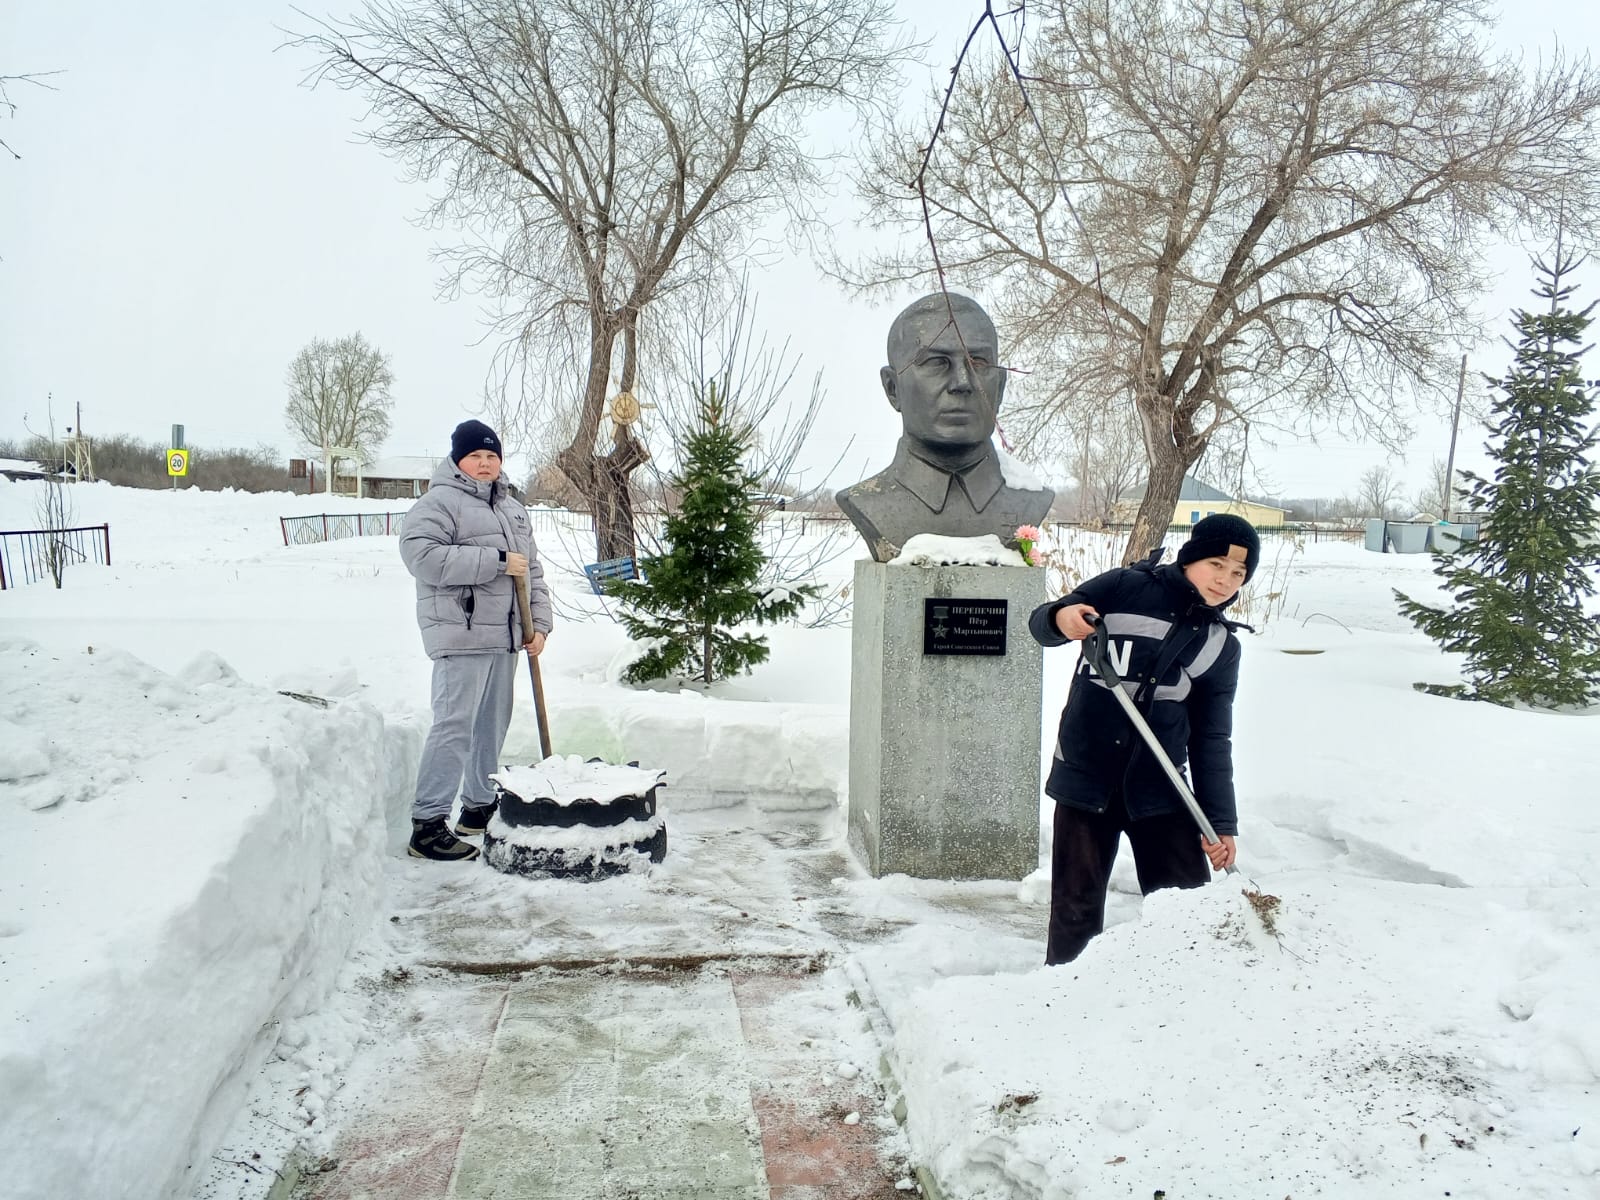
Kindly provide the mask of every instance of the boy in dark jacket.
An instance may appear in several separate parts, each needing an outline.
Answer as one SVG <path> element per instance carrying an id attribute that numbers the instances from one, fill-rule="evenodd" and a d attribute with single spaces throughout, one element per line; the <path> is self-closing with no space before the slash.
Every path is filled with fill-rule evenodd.
<path id="1" fill-rule="evenodd" d="M 1220 840 L 1207 846 L 1178 794 L 1105 684 L 1082 659 L 1072 682 L 1045 791 L 1056 801 L 1047 964 L 1072 962 L 1102 929 L 1107 885 L 1121 835 L 1128 834 L 1143 895 L 1165 887 L 1198 887 L 1234 862 L 1237 821 L 1232 775 L 1231 722 L 1240 655 L 1235 625 L 1221 616 L 1259 562 L 1259 538 L 1250 523 L 1233 514 L 1214 514 L 1197 523 L 1174 564 L 1160 565 L 1160 550 L 1139 564 L 1106 572 L 1033 611 L 1029 630 L 1046 648 L 1085 638 L 1092 630 L 1083 617 L 1096 614 L 1106 627 L 1108 657 L 1175 767 L 1190 762 L 1192 790 Z"/>

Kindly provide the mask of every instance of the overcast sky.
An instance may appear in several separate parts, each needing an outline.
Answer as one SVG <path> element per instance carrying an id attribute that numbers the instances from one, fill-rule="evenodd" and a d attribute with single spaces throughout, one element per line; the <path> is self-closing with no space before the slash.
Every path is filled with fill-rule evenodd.
<path id="1" fill-rule="evenodd" d="M 385 454 L 442 454 L 454 423 L 478 414 L 490 355 L 475 301 L 438 299 L 439 268 L 429 254 L 449 233 L 416 227 L 426 185 L 404 183 L 398 166 L 356 140 L 360 105 L 342 92 L 300 86 L 310 62 L 303 52 L 283 48 L 280 27 L 305 28 L 306 20 L 276 0 L 14 0 L 0 4 L 0 74 L 54 70 L 53 91 L 12 83 L 15 117 L 0 123 L 0 134 L 23 158 L 0 162 L 0 438 L 45 426 L 48 396 L 58 427 L 72 423 L 78 405 L 88 434 L 126 433 L 161 443 L 177 421 L 195 445 L 295 448 L 283 422 L 285 368 L 306 341 L 359 330 L 392 356 L 396 376 L 394 426 Z M 828 399 L 807 485 L 853 440 L 832 481 L 840 487 L 886 465 L 900 428 L 876 381 L 887 323 L 912 292 L 868 304 L 847 297 L 803 258 L 790 258 L 757 277 L 761 313 L 774 334 L 791 336 L 804 377 L 821 368 Z M 1381 448 L 1326 439 L 1257 450 L 1266 482 L 1278 496 L 1351 493 L 1362 470 L 1388 458 Z M 1566 49 L 1589 54 L 1600 37 L 1594 6 L 1553 0 L 1519 0 L 1509 45 L 1548 50 L 1558 33 Z M 900 0 L 942 69 L 982 5 L 974 0 Z M 1529 303 L 1526 255 L 1510 249 L 1496 260 L 1506 274 L 1483 308 L 1502 332 L 1510 307 Z M 1406 458 L 1393 464 L 1413 491 L 1449 439 L 1444 421 L 1424 418 Z M 1472 370 L 1499 373 L 1508 352 L 1492 341 L 1473 351 Z M 1467 429 L 1457 461 L 1481 465 L 1482 431 Z M 305 10 L 343 14 L 354 6 L 307 0 Z M 842 229 L 850 226 L 847 193 L 835 203 Z M 1593 289 L 1600 271 L 1580 277 Z"/>

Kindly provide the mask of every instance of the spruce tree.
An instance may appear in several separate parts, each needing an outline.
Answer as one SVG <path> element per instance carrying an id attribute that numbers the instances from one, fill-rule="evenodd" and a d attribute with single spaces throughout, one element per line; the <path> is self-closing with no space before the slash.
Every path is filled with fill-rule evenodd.
<path id="1" fill-rule="evenodd" d="M 815 585 L 759 585 L 766 558 L 759 545 L 752 497 L 760 482 L 742 465 L 752 431 L 735 425 L 715 384 L 708 384 L 701 398 L 697 424 L 683 446 L 683 466 L 671 481 L 680 498 L 678 510 L 667 517 L 664 530 L 665 553 L 641 562 L 642 579 L 616 582 L 606 589 L 626 604 L 621 619 L 632 639 L 648 644 L 646 652 L 627 669 L 626 678 L 633 683 L 684 675 L 708 683 L 751 669 L 769 657 L 765 637 L 733 631 L 738 625 L 770 623 L 794 616 L 817 592 Z"/>
<path id="2" fill-rule="evenodd" d="M 1585 600 L 1594 594 L 1600 546 L 1595 540 L 1600 474 L 1590 460 L 1595 447 L 1593 383 L 1579 375 L 1580 359 L 1589 347 L 1580 344 L 1594 305 L 1576 312 L 1568 304 L 1575 288 L 1566 280 L 1582 262 L 1564 253 L 1558 240 L 1552 267 L 1533 259 L 1540 281 L 1533 294 L 1548 302 L 1546 312 L 1516 312 L 1515 361 L 1504 379 L 1493 383 L 1499 393 L 1491 411 L 1488 450 L 1497 463 L 1492 481 L 1466 472 L 1468 507 L 1486 514 L 1478 536 L 1437 553 L 1435 571 L 1455 600 L 1451 607 L 1433 608 L 1395 591 L 1403 613 L 1446 650 L 1464 653 L 1467 689 L 1420 687 L 1494 702 L 1553 708 L 1583 706 L 1600 699 L 1600 617 L 1585 612 Z"/>

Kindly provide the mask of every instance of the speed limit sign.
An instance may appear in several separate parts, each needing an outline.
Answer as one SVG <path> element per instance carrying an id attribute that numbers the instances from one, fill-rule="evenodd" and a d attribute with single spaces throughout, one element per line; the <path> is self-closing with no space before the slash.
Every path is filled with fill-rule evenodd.
<path id="1" fill-rule="evenodd" d="M 169 476 L 174 477 L 187 476 L 189 460 L 188 452 L 183 449 L 170 449 L 167 453 L 167 467 Z"/>

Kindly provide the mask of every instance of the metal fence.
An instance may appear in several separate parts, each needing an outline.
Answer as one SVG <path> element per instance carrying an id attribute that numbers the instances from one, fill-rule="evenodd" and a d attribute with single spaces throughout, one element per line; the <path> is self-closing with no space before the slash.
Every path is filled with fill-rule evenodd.
<path id="1" fill-rule="evenodd" d="M 1361 525 L 1340 526 L 1324 523 L 1295 523 L 1281 526 L 1255 525 L 1256 533 L 1263 539 L 1298 540 L 1304 542 L 1338 541 L 1359 542 L 1365 537 L 1365 529 Z M 1060 539 L 1064 531 L 1085 530 L 1126 537 L 1132 528 L 1132 524 L 1122 523 L 1108 525 L 1070 521 L 1050 521 L 1046 527 Z M 1167 527 L 1166 534 L 1186 539 L 1192 531 L 1192 524 L 1174 524 Z"/>
<path id="2" fill-rule="evenodd" d="M 561 509 L 531 507 L 527 509 L 531 527 L 536 533 L 541 532 L 555 534 L 566 532 L 593 532 L 595 528 L 594 514 L 589 511 L 576 511 Z M 651 514 L 636 514 L 637 518 Z"/>
<path id="3" fill-rule="evenodd" d="M 1310 542 L 1335 541 L 1358 543 L 1364 539 L 1364 530 L 1359 527 L 1338 527 L 1314 525 L 1296 530 L 1293 535 Z"/>
<path id="4" fill-rule="evenodd" d="M 279 517 L 285 546 L 314 544 L 359 536 L 398 536 L 402 531 L 405 512 L 390 513 L 336 514 L 321 514 L 293 517 Z"/>
<path id="5" fill-rule="evenodd" d="M 284 546 L 314 544 L 358 536 L 399 536 L 403 530 L 406 512 L 322 514 L 280 517 Z M 592 531 L 594 527 L 593 515 L 589 513 L 531 507 L 528 511 L 531 526 L 535 532 Z"/>
<path id="6" fill-rule="evenodd" d="M 358 536 L 397 536 L 402 532 L 405 512 L 357 514 L 321 514 L 280 518 L 285 546 L 311 544 Z M 534 533 L 563 534 L 594 532 L 595 522 L 593 513 L 540 507 L 527 509 Z M 1365 534 L 1361 527 L 1344 528 L 1314 525 L 1257 528 L 1263 539 L 1278 538 L 1315 542 L 1330 540 L 1360 542 Z M 848 524 L 849 518 L 841 513 L 822 514 L 795 511 L 768 514 L 780 520 L 798 521 L 802 535 L 812 529 L 835 529 Z M 1060 543 L 1080 530 L 1126 536 L 1131 525 L 1108 526 L 1051 521 L 1045 526 Z M 635 533 L 645 543 L 659 542 L 665 514 L 638 510 L 634 515 Z M 1187 536 L 1191 526 L 1177 525 L 1170 527 L 1168 534 Z"/>
<path id="7" fill-rule="evenodd" d="M 111 565 L 109 524 L 97 526 L 18 531 L 0 531 L 0 590 L 52 578 L 62 568 L 86 564 Z"/>

